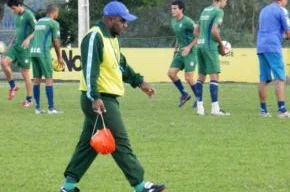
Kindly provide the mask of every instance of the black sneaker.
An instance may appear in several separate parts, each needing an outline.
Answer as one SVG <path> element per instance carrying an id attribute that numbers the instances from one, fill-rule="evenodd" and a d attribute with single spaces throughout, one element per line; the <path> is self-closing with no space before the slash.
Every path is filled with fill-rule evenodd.
<path id="1" fill-rule="evenodd" d="M 183 94 L 180 98 L 179 102 L 178 107 L 182 107 L 187 101 L 191 99 L 191 96 L 188 94 L 184 95 Z"/>
<path id="2" fill-rule="evenodd" d="M 66 189 L 62 188 L 61 187 L 60 192 L 81 192 L 79 191 L 81 190 L 76 187 L 72 190 L 67 191 Z"/>
<path id="3" fill-rule="evenodd" d="M 144 190 L 143 188 L 142 192 L 161 192 L 165 189 L 165 185 L 156 185 L 150 182 L 146 182 L 144 186 Z"/>

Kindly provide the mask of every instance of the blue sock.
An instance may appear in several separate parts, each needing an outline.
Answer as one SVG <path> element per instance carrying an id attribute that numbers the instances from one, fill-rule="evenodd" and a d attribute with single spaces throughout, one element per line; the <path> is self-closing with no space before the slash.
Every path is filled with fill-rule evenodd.
<path id="1" fill-rule="evenodd" d="M 33 95 L 35 100 L 36 108 L 39 109 L 40 107 L 40 85 L 34 85 L 33 88 Z"/>
<path id="2" fill-rule="evenodd" d="M 31 102 L 32 100 L 32 96 L 27 96 L 26 99 L 27 101 Z"/>
<path id="3" fill-rule="evenodd" d="M 283 101 L 279 101 L 278 104 L 278 111 L 282 113 L 285 113 L 287 110 L 285 106 L 285 102 Z"/>
<path id="4" fill-rule="evenodd" d="M 201 81 L 197 81 L 196 85 L 195 83 L 195 88 L 197 101 L 200 101 L 200 103 L 203 99 L 203 83 Z"/>
<path id="5" fill-rule="evenodd" d="M 9 84 L 11 89 L 15 87 L 16 85 L 14 80 L 10 80 L 12 81 L 9 81 Z"/>
<path id="6" fill-rule="evenodd" d="M 263 102 L 262 103 L 261 101 L 260 106 L 261 113 L 267 113 L 268 112 L 267 108 L 267 104 Z"/>
<path id="7" fill-rule="evenodd" d="M 145 186 L 144 180 L 143 182 L 134 187 L 134 190 L 137 192 L 142 192 L 143 188 L 144 190 L 144 184 Z"/>
<path id="8" fill-rule="evenodd" d="M 193 84 L 195 85 L 191 85 L 191 88 L 196 98 L 197 98 L 197 94 L 196 87 L 197 84 Z"/>
<path id="9" fill-rule="evenodd" d="M 76 180 L 70 177 L 66 177 L 63 185 L 63 188 L 67 190 L 68 191 L 72 190 L 76 187 L 77 183 Z"/>
<path id="10" fill-rule="evenodd" d="M 176 80 L 178 81 L 173 82 L 179 91 L 182 95 L 187 95 L 188 94 L 185 90 L 183 86 L 181 81 L 180 80 Z"/>
<path id="11" fill-rule="evenodd" d="M 219 85 L 218 81 L 211 80 L 210 83 L 210 93 L 212 102 L 217 102 L 218 100 L 218 87 Z"/>
<path id="12" fill-rule="evenodd" d="M 53 95 L 53 86 L 46 86 L 46 94 L 48 101 L 48 107 L 49 109 L 53 109 L 54 108 Z"/>

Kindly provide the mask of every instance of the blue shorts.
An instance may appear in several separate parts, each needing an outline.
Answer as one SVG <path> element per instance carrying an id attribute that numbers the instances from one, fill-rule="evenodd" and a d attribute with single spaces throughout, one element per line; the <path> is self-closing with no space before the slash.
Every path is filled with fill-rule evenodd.
<path id="1" fill-rule="evenodd" d="M 268 82 L 268 83 L 272 81 L 272 77 L 271 72 L 273 75 L 275 80 L 279 80 L 284 81 L 286 80 L 286 75 L 285 75 L 283 58 L 281 53 L 259 53 L 258 56 L 259 60 L 260 74 L 260 82 Z"/>

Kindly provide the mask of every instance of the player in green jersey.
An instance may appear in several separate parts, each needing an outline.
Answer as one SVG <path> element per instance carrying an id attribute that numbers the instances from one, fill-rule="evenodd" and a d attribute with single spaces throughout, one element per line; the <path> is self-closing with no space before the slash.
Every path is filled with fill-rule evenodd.
<path id="1" fill-rule="evenodd" d="M 12 12 L 16 14 L 16 34 L 14 40 L 9 47 L 9 48 L 1 62 L 2 68 L 6 76 L 10 86 L 8 99 L 11 100 L 14 98 L 16 92 L 19 89 L 16 84 L 13 78 L 11 67 L 11 63 L 17 63 L 20 68 L 22 68 L 22 75 L 24 79 L 26 87 L 27 95 L 26 99 L 23 103 L 23 106 L 28 107 L 32 106 L 32 86 L 30 77 L 29 72 L 30 67 L 29 48 L 30 41 L 33 37 L 33 33 L 36 21 L 34 15 L 29 11 L 25 9 L 21 0 L 10 0 L 6 3 L 12 11 Z"/>
<path id="2" fill-rule="evenodd" d="M 196 46 L 197 40 L 197 36 L 194 32 L 195 24 L 193 20 L 188 17 L 184 15 L 185 6 L 183 2 L 178 0 L 171 3 L 171 13 L 173 18 L 171 22 L 172 28 L 176 36 L 177 43 L 176 44 L 174 53 L 174 57 L 170 67 L 168 71 L 168 75 L 181 94 L 179 105 L 179 107 L 183 106 L 191 97 L 188 93 L 184 88 L 181 81 L 177 75 L 179 71 L 184 70 L 185 72 L 185 78 L 186 82 L 190 85 L 193 92 L 196 97 L 196 87 L 195 82 L 193 77 L 193 73 L 197 64 L 197 50 Z"/>
<path id="3" fill-rule="evenodd" d="M 227 0 L 213 0 L 213 4 L 202 11 L 199 22 L 198 29 L 199 32 L 198 47 L 199 77 L 196 87 L 197 89 L 197 112 L 200 116 L 205 114 L 204 110 L 202 93 L 203 89 L 203 85 L 206 79 L 206 75 L 210 75 L 210 86 L 209 86 L 212 104 L 211 114 L 216 115 L 229 115 L 229 114 L 220 109 L 218 101 L 219 74 L 220 73 L 219 52 L 221 55 L 225 55 L 225 49 L 222 43 L 222 39 L 220 35 L 220 27 L 223 20 L 224 12 L 222 9 L 227 5 Z"/>
<path id="4" fill-rule="evenodd" d="M 60 36 L 59 23 L 54 20 L 58 17 L 59 9 L 56 5 L 51 4 L 47 8 L 47 16 L 39 19 L 35 28 L 34 36 L 30 51 L 31 53 L 31 59 L 33 67 L 33 72 L 34 82 L 33 91 L 35 102 L 35 108 L 36 106 L 35 113 L 37 114 L 45 112 L 40 107 L 40 85 L 42 76 L 45 76 L 46 85 L 45 89 L 48 102 L 48 114 L 52 114 L 61 113 L 61 111 L 56 110 L 54 106 L 53 85 L 53 71 L 52 60 L 50 52 L 52 45 L 54 46 L 55 50 L 59 63 L 64 63 L 60 53 L 60 39 L 59 41 Z"/>

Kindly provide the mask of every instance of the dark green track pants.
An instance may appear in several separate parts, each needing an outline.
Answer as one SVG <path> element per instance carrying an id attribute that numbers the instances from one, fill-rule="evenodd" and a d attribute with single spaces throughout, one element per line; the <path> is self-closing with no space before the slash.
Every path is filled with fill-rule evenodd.
<path id="1" fill-rule="evenodd" d="M 116 151 L 112 155 L 115 161 L 122 171 L 131 185 L 131 186 L 135 186 L 139 184 L 143 181 L 144 175 L 144 171 L 138 160 L 134 154 L 131 148 L 128 137 L 126 132 L 125 127 L 121 118 L 121 114 L 119 110 L 119 104 L 116 97 L 108 95 L 102 95 L 101 98 L 103 101 L 107 112 L 103 114 L 105 123 L 107 127 L 111 130 L 116 142 Z M 80 138 L 70 162 L 67 167 L 65 171 L 64 175 L 73 178 L 78 182 L 82 177 L 91 164 L 94 160 L 98 154 L 96 152 L 89 144 L 97 114 L 93 112 L 92 107 L 92 102 L 86 97 L 86 92 L 82 92 L 81 97 L 81 107 L 85 117 L 83 128 Z M 102 128 L 102 122 L 100 117 L 97 124 L 97 128 Z"/>

